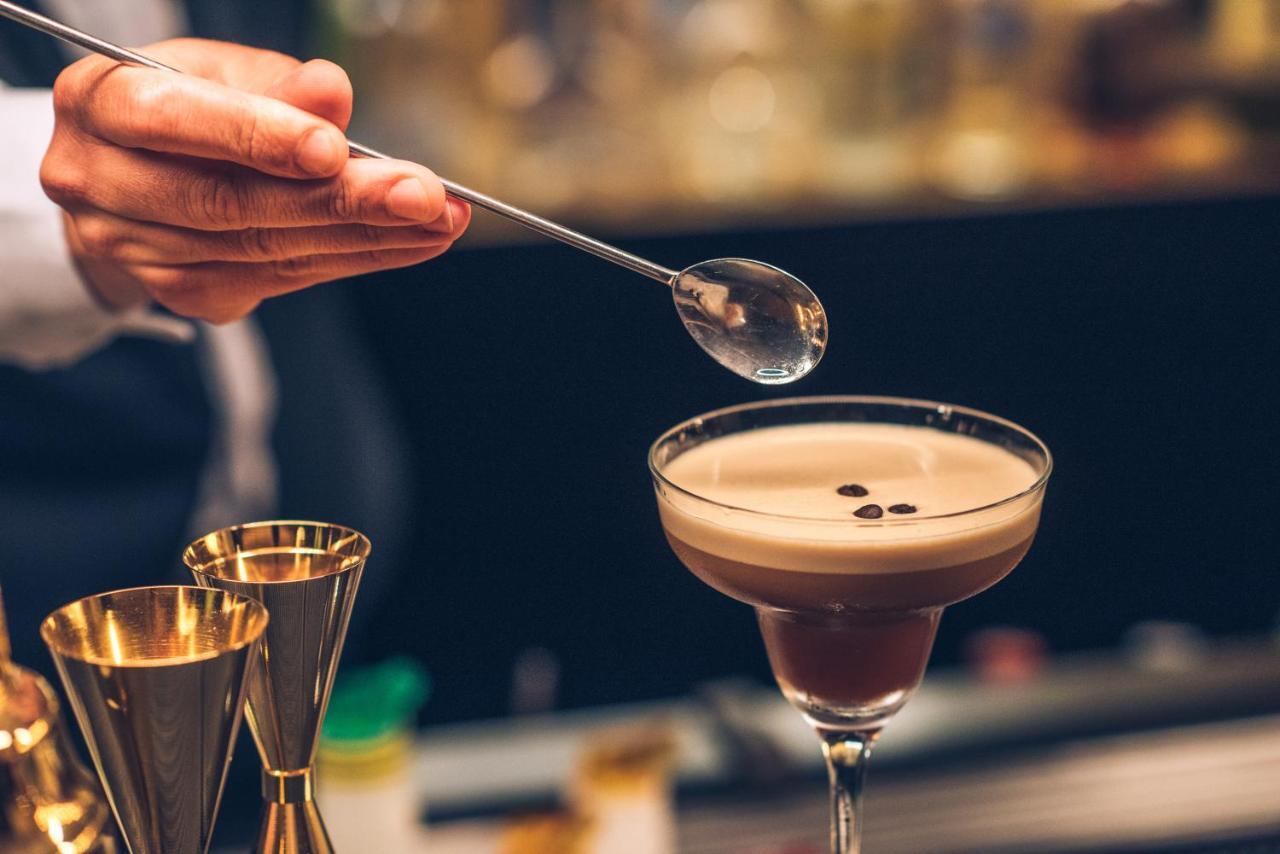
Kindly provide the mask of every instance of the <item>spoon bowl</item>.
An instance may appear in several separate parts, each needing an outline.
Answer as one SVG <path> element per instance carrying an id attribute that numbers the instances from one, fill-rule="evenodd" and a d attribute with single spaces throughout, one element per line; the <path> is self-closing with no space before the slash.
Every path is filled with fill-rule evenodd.
<path id="1" fill-rule="evenodd" d="M 825 350 L 828 334 L 827 316 L 817 296 L 800 280 L 775 266 L 749 259 L 725 258 L 699 262 L 676 274 L 671 283 L 674 304 L 689 334 L 707 354 L 733 373 L 754 382 L 772 385 L 790 383 L 806 375 L 817 365 Z"/>

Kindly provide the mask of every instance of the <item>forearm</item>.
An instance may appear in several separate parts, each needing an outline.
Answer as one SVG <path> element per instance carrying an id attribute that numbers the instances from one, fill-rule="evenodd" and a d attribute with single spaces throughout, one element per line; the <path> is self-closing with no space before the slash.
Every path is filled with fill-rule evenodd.
<path id="1" fill-rule="evenodd" d="M 0 159 L 0 362 L 15 363 L 35 370 L 57 367 L 79 361 L 119 335 L 131 334 L 179 340 L 189 339 L 194 332 L 188 323 L 141 309 L 115 313 L 100 304 L 83 282 L 68 251 L 60 209 L 45 196 L 39 184 L 39 168 L 53 129 L 53 109 L 49 90 L 9 89 L 0 84 L 0 113 L 8 127 L 6 156 Z"/>

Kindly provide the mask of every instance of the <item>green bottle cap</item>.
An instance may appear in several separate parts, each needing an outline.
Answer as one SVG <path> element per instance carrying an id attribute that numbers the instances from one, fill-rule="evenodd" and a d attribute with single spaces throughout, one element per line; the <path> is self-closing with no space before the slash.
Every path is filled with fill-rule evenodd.
<path id="1" fill-rule="evenodd" d="M 430 678 L 424 667 L 414 660 L 404 657 L 396 657 L 377 664 L 340 673 L 334 686 L 322 732 L 322 739 L 330 746 L 341 750 L 343 743 L 366 743 L 394 735 L 408 729 L 429 696 Z"/>

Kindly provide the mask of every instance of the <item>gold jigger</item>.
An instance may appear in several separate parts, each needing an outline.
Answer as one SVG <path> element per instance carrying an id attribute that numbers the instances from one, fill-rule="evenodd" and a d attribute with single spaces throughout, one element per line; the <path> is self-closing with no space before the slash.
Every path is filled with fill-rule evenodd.
<path id="1" fill-rule="evenodd" d="M 58 700 L 49 683 L 40 675 L 12 662 L 2 599 L 0 595 L 0 854 L 115 854 L 117 848 L 108 807 L 93 777 L 78 761 L 60 717 Z"/>
<path id="2" fill-rule="evenodd" d="M 334 850 L 314 800 L 314 765 L 318 739 L 363 567 L 371 548 L 367 537 L 347 527 L 313 522 L 275 521 L 236 526 L 211 533 L 191 544 L 182 557 L 200 585 L 242 593 L 261 601 L 273 615 L 262 646 L 263 665 L 250 681 L 246 714 L 263 762 L 264 815 L 254 851 L 277 854 L 329 854 Z"/>
<path id="3" fill-rule="evenodd" d="M 252 672 L 269 615 L 260 603 L 243 596 L 195 587 L 166 586 L 122 590 L 84 598 L 56 610 L 42 623 L 41 634 L 53 656 L 129 851 L 133 854 L 205 854 L 208 846 L 243 708 L 248 675 Z"/>

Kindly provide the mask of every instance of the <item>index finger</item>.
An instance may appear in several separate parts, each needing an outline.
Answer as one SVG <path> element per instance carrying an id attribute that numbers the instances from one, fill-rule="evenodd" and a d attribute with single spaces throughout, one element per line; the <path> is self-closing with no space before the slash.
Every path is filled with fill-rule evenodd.
<path id="1" fill-rule="evenodd" d="M 347 161 L 348 149 L 345 137 L 333 123 L 281 101 L 235 89 L 210 80 L 184 74 L 120 65 L 105 72 L 76 97 L 70 107 L 82 129 L 94 136 L 119 146 L 233 162 L 270 175 L 297 178 L 315 178 L 335 175 Z"/>

